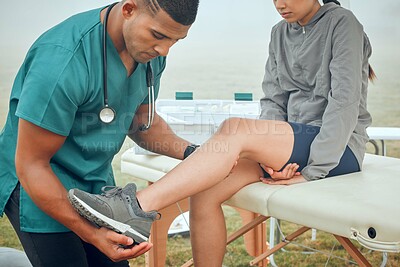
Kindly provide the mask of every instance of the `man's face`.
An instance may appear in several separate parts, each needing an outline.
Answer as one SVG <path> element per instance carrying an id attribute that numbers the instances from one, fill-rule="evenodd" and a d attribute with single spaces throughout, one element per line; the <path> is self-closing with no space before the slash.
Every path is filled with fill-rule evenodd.
<path id="1" fill-rule="evenodd" d="M 129 54 L 136 62 L 145 63 L 158 56 L 166 56 L 168 53 L 171 46 L 175 44 L 179 40 L 185 38 L 190 27 L 175 22 L 164 10 L 160 10 L 158 13 L 152 16 L 149 11 L 142 12 L 138 12 L 128 18 L 126 18 L 123 27 L 123 35 L 126 48 Z"/>

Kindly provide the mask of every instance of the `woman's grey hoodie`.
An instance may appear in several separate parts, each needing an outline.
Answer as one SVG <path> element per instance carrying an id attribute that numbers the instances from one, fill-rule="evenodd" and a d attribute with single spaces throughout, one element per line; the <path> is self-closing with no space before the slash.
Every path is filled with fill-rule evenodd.
<path id="1" fill-rule="evenodd" d="M 283 20 L 273 27 L 271 34 L 271 39 L 263 86 L 264 96 L 261 100 L 261 119 L 279 120 L 321 126 L 321 131 L 312 142 L 308 164 L 302 171 L 302 175 L 308 180 L 314 180 L 324 178 L 331 170 L 337 166 L 347 144 L 356 157 L 361 169 L 365 151 L 365 144 L 369 139 L 365 130 L 371 123 L 371 117 L 366 107 L 369 66 L 368 59 L 371 54 L 371 45 L 361 25 L 351 11 L 345 9 L 333 3 L 329 3 L 322 6 L 307 25 L 302 26 L 297 23 L 288 23 Z"/>

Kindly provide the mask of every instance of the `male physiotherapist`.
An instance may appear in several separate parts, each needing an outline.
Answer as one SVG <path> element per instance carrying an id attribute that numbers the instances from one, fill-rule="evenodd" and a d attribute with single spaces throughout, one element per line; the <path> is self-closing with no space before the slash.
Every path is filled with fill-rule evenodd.
<path id="1" fill-rule="evenodd" d="M 16 77 L 11 93 L 8 118 L 0 136 L 0 214 L 6 213 L 14 228 L 33 266 L 128 266 L 128 260 L 148 251 L 152 245 L 146 242 L 131 247 L 133 239 L 104 228 L 97 228 L 79 215 L 67 201 L 67 189 L 76 188 L 98 194 L 103 186 L 115 184 L 111 163 L 114 156 L 120 149 L 127 135 L 143 147 L 181 160 L 187 147 L 191 148 L 190 143 L 177 137 L 163 120 L 153 110 L 153 103 L 158 94 L 161 75 L 166 65 L 166 56 L 173 45 L 187 35 L 190 27 L 195 20 L 198 8 L 198 0 L 125 0 L 115 4 L 75 15 L 44 33 L 31 47 Z"/>

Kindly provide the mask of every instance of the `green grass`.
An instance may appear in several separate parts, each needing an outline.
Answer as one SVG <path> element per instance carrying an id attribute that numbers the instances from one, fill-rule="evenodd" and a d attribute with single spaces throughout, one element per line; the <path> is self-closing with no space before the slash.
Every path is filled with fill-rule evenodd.
<path id="1" fill-rule="evenodd" d="M 289 244 L 284 251 L 277 252 L 274 256 L 275 261 L 280 266 L 324 266 L 328 260 L 327 266 L 357 266 L 354 262 L 332 235 L 317 230 L 317 235 L 316 240 L 311 240 L 311 231 L 309 231 L 294 241 L 302 246 Z M 177 236 L 168 239 L 166 266 L 180 266 L 191 258 L 191 252 L 190 239 L 187 237 Z M 253 257 L 247 255 L 243 241 L 243 237 L 228 245 L 224 261 L 224 266 L 228 266 L 243 267 L 248 266 Z M 22 249 L 13 229 L 5 216 L 0 221 L 0 246 L 12 247 Z M 225 206 L 224 210 L 227 220 L 228 232 L 232 232 L 241 226 L 241 220 L 239 215 L 233 208 Z M 382 259 L 382 253 L 368 250 L 355 243 L 354 243 L 371 263 L 374 266 L 380 266 Z M 299 228 L 299 225 L 286 222 L 281 222 L 281 227 L 285 236 Z M 387 266 L 400 266 L 400 253 L 390 253 L 388 256 L 389 260 Z M 130 261 L 132 266 L 145 266 L 145 261 L 144 256 L 141 256 L 136 259 Z M 305 251 L 314 252 L 301 246 L 309 247 L 322 251 L 309 254 L 304 253 Z M 270 224 L 267 220 L 267 229 Z M 332 250 L 332 254 L 329 258 L 329 256 Z"/>
<path id="2" fill-rule="evenodd" d="M 0 220 L 0 246 L 5 247 L 10 247 L 20 249 L 22 249 L 22 247 L 13 228 L 12 227 L 6 216 L 4 215 Z"/>

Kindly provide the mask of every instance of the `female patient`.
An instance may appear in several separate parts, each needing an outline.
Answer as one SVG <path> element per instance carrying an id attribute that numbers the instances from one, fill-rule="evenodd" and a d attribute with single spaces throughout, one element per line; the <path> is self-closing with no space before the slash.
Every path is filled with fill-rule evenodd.
<path id="1" fill-rule="evenodd" d="M 121 189 L 112 189 L 101 195 L 91 195 L 76 189 L 70 191 L 69 196 L 76 209 L 90 220 L 129 235 L 137 242 L 146 241 L 152 221 L 158 216 L 156 211 L 190 195 L 191 212 L 190 216 L 191 236 L 195 266 L 221 266 L 224 257 L 226 240 L 225 222 L 221 204 L 244 186 L 259 181 L 269 184 L 289 185 L 354 172 L 360 171 L 368 138 L 366 131 L 371 122 L 371 117 L 366 108 L 368 78 L 373 79 L 374 74 L 368 62 L 371 52 L 371 46 L 362 26 L 351 12 L 339 6 L 337 1 L 325 1 L 323 6 L 316 0 L 274 0 L 275 7 L 284 19 L 272 28 L 268 59 L 265 69 L 265 77 L 262 85 L 265 95 L 261 100 L 262 110 L 260 120 L 232 118 L 225 121 L 220 127 L 217 133 L 185 160 L 156 183 L 136 193 L 136 188 L 132 183 Z M 122 221 L 130 230 L 120 229 L 114 221 Z M 123 218 L 115 215 L 115 210 L 127 211 Z M 98 204 L 94 199 L 108 202 L 107 208 Z M 130 201 L 120 201 L 120 196 L 124 197 Z M 216 147 L 227 148 L 216 151 Z"/>

